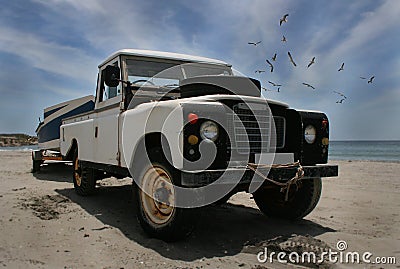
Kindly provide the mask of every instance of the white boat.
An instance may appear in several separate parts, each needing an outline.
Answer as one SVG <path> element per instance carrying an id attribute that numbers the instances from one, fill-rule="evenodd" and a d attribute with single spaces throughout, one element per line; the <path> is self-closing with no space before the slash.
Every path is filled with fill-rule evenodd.
<path id="1" fill-rule="evenodd" d="M 44 109 L 44 118 L 43 122 L 40 122 L 36 130 L 38 138 L 39 149 L 44 150 L 58 150 L 60 146 L 60 127 L 63 119 L 70 117 L 93 110 L 94 108 L 94 95 L 90 95 L 84 97 L 72 100 L 55 105 Z"/>

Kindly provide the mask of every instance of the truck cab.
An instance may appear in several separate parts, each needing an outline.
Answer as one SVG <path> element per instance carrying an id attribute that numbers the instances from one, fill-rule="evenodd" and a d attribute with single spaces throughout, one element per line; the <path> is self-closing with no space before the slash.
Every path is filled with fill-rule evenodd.
<path id="1" fill-rule="evenodd" d="M 262 98 L 260 81 L 234 73 L 230 64 L 209 58 L 174 53 L 128 49 L 116 52 L 99 65 L 96 93 L 93 109 L 62 118 L 59 128 L 59 154 L 61 159 L 73 161 L 73 181 L 76 192 L 81 195 L 94 194 L 96 181 L 109 176 L 133 178 L 133 197 L 138 219 L 142 227 L 149 235 L 168 241 L 180 239 L 192 231 L 197 210 L 211 204 L 223 203 L 236 192 L 245 191 L 252 194 L 261 211 L 269 216 L 293 219 L 302 218 L 314 209 L 320 197 L 323 177 L 337 176 L 338 166 L 328 164 L 329 124 L 327 116 L 321 112 L 294 110 L 284 103 Z M 42 148 L 41 153 L 33 156 L 34 162 L 45 160 Z"/>

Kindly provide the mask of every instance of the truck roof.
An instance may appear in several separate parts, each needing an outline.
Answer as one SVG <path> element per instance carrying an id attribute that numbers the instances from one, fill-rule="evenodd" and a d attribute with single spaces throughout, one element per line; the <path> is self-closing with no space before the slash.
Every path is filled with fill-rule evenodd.
<path id="1" fill-rule="evenodd" d="M 139 56 L 143 57 L 158 58 L 164 59 L 177 60 L 187 62 L 205 63 L 212 64 L 229 66 L 230 67 L 231 65 L 223 61 L 215 59 L 198 56 L 168 52 L 156 51 L 150 50 L 128 49 L 123 49 L 117 51 L 111 55 L 104 61 L 98 67 L 102 66 L 113 58 L 120 55 Z"/>

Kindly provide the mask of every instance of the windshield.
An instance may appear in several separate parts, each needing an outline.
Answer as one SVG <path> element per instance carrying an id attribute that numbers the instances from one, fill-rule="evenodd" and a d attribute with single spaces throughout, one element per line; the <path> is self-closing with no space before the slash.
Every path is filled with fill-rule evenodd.
<path id="1" fill-rule="evenodd" d="M 200 76 L 212 75 L 225 76 L 232 76 L 232 69 L 226 66 L 218 66 L 207 64 L 197 64 L 191 63 L 193 64 L 188 64 L 182 65 L 182 69 L 184 70 L 185 74 L 185 78 L 190 78 Z"/>
<path id="2" fill-rule="evenodd" d="M 128 80 L 134 84 L 148 85 L 164 87 L 175 87 L 179 86 L 180 81 L 184 79 L 200 76 L 210 75 L 231 76 L 232 72 L 231 68 L 227 66 L 222 66 L 209 64 L 195 63 L 182 64 L 140 60 L 130 59 L 126 59 Z"/>

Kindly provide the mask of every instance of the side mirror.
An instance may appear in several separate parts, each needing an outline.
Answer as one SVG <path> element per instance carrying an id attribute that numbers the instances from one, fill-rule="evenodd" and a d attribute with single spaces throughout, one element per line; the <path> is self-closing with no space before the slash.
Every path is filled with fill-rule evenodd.
<path id="1" fill-rule="evenodd" d="M 103 78 L 106 85 L 110 87 L 117 87 L 120 81 L 120 68 L 116 66 L 108 65 L 103 71 Z"/>

